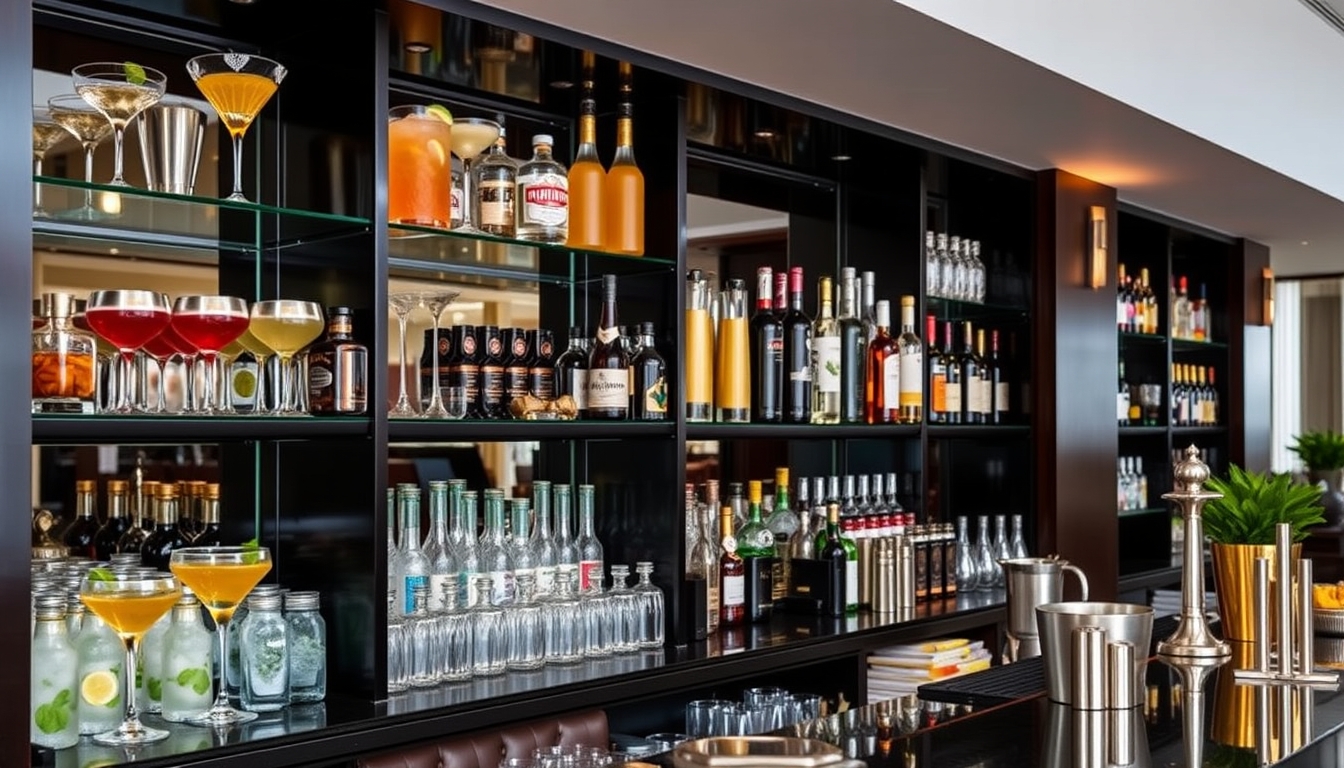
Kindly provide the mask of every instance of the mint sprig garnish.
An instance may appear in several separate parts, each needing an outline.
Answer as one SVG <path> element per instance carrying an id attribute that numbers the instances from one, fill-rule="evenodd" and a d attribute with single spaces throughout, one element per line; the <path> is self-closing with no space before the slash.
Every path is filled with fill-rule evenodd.
<path id="1" fill-rule="evenodd" d="M 87 573 L 87 579 L 91 581 L 106 582 L 115 581 L 115 575 L 110 569 L 103 567 L 96 567 L 91 569 Z"/>

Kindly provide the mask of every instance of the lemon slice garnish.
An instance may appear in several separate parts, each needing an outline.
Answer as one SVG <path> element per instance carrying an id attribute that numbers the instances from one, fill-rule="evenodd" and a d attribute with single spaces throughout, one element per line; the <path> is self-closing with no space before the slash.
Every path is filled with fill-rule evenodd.
<path id="1" fill-rule="evenodd" d="M 120 682 L 116 675 L 107 670 L 100 670 L 90 673 L 84 677 L 80 687 L 81 695 L 86 702 L 93 706 L 104 706 L 116 698 L 119 692 Z"/>

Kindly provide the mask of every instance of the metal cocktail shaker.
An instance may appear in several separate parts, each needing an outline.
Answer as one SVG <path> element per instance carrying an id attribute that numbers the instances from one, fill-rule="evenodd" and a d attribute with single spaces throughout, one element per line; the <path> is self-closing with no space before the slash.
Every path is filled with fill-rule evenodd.
<path id="1" fill-rule="evenodd" d="M 193 194 L 207 119 L 203 112 L 186 104 L 159 104 L 143 111 L 136 117 L 143 165 L 148 187 L 152 191 L 186 195 Z"/>
<path id="2" fill-rule="evenodd" d="M 872 599 L 872 611 L 879 614 L 891 614 L 897 611 L 897 573 L 896 550 L 893 540 L 889 537 L 873 540 L 875 550 L 872 577 L 873 586 Z"/>

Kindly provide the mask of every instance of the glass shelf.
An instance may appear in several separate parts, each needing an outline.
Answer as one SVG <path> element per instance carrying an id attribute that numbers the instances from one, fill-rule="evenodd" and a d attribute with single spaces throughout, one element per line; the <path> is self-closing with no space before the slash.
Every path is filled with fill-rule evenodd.
<path id="1" fill-rule="evenodd" d="M 218 250 L 252 251 L 286 248 L 370 231 L 370 221 L 365 218 L 252 203 L 240 203 L 213 197 L 176 195 L 129 187 L 115 187 L 62 178 L 34 177 L 35 191 L 39 184 L 45 215 L 32 218 L 35 249 L 207 263 L 216 263 Z"/>
<path id="2" fill-rule="evenodd" d="M 266 440 L 296 440 L 367 436 L 372 431 L 369 417 L 310 417 L 236 416 L 203 417 L 183 416 L 120 416 L 109 414 L 85 415 L 61 415 L 40 414 L 32 416 L 32 443 L 49 445 L 209 443 Z"/>
<path id="3" fill-rule="evenodd" d="M 411 225 L 389 224 L 389 272 L 396 277 L 422 277 L 431 276 L 458 281 L 466 277 L 497 284 L 538 283 L 569 284 L 595 282 L 605 273 L 623 276 L 665 273 L 675 269 L 677 261 L 653 256 L 631 256 L 575 249 L 562 245 L 525 241 L 482 234 L 465 234 L 449 230 Z"/>
<path id="4" fill-rule="evenodd" d="M 925 312 L 936 316 L 939 321 L 951 321 L 985 319 L 1025 319 L 1029 310 L 1028 306 L 1004 304 L 970 302 L 929 296 L 925 300 Z"/>
<path id="5" fill-rule="evenodd" d="M 1226 351 L 1229 347 L 1227 343 L 1216 341 L 1202 341 L 1190 339 L 1173 339 L 1173 350 L 1178 353 L 1183 352 L 1216 351 Z"/>

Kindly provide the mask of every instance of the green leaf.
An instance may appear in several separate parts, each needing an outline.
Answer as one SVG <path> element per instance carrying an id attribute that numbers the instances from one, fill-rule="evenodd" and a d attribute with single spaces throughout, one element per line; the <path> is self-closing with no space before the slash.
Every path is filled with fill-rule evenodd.
<path id="1" fill-rule="evenodd" d="M 141 85 L 145 84 L 147 77 L 144 68 L 140 65 L 128 61 L 123 64 L 124 74 L 127 82 L 133 85 Z"/>
<path id="2" fill-rule="evenodd" d="M 148 695 L 151 700 L 162 701 L 162 679 L 151 676 L 147 678 L 146 688 Z"/>
<path id="3" fill-rule="evenodd" d="M 1230 465 L 1226 478 L 1211 477 L 1206 485 L 1209 490 L 1223 494 L 1222 498 L 1209 501 L 1204 508 L 1203 517 L 1205 532 L 1213 542 L 1225 544 L 1252 544 L 1273 545 L 1276 540 L 1276 525 L 1287 522 L 1292 528 L 1294 541 L 1301 541 L 1308 535 L 1307 528 L 1324 522 L 1319 491 L 1313 486 L 1295 484 L 1289 475 L 1248 472 L 1236 465 Z"/>
<path id="4" fill-rule="evenodd" d="M 182 670 L 179 674 L 176 681 L 179 686 L 186 687 L 190 687 L 198 695 L 205 694 L 210 688 L 212 683 L 208 671 L 204 668 L 192 668 Z"/>
<path id="5" fill-rule="evenodd" d="M 49 734 L 56 733 L 66 728 L 70 721 L 72 696 L 70 689 L 62 689 L 49 703 L 40 705 L 34 712 L 34 722 L 43 733 Z"/>
<path id="6" fill-rule="evenodd" d="M 110 569 L 103 567 L 97 567 L 90 569 L 87 573 L 87 579 L 91 581 L 102 582 L 106 582 L 115 581 L 115 575 Z"/>
<path id="7" fill-rule="evenodd" d="M 257 552 L 260 548 L 258 540 L 254 538 L 243 543 L 241 547 L 246 551 L 242 557 L 242 561 L 247 565 L 255 564 L 261 560 Z"/>
<path id="8" fill-rule="evenodd" d="M 60 707 L 65 707 L 71 704 L 73 697 L 72 693 L 70 689 L 63 689 L 55 695 L 51 703 L 55 706 Z"/>
<path id="9" fill-rule="evenodd" d="M 117 695 L 107 702 L 104 706 L 110 709 L 116 709 L 120 708 L 120 697 L 121 696 Z"/>
<path id="10" fill-rule="evenodd" d="M 1330 471 L 1344 468 L 1344 436 L 1331 430 L 1306 432 L 1294 437 L 1294 444 L 1288 449 L 1297 454 L 1308 468 L 1314 471 Z"/>

